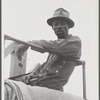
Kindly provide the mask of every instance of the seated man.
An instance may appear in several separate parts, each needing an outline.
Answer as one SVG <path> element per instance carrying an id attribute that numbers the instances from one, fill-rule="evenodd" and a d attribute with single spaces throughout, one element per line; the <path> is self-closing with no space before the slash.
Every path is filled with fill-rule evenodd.
<path id="1" fill-rule="evenodd" d="M 51 41 L 41 40 L 34 40 L 29 42 L 36 45 L 37 45 L 43 48 L 43 49 L 39 50 L 43 53 L 48 52 L 49 54 L 49 55 L 46 62 L 42 65 L 37 68 L 34 72 L 28 75 L 23 77 L 22 81 L 27 84 L 32 86 L 36 86 L 45 87 L 57 90 L 63 91 L 63 86 L 68 82 L 69 78 L 73 71 L 76 65 L 75 60 L 76 62 L 79 58 L 80 60 L 81 52 L 81 42 L 80 38 L 76 36 L 72 36 L 69 32 L 68 30 L 74 26 L 74 22 L 69 18 L 69 12 L 68 12 L 64 9 L 63 8 L 59 8 L 54 12 L 54 16 L 46 21 L 51 26 L 55 33 L 58 39 L 54 41 L 50 40 Z M 25 51 L 28 49 L 28 46 L 21 44 L 16 52 L 17 57 L 20 58 L 20 57 L 23 53 Z M 35 49 L 31 47 L 32 51 L 33 50 Z"/>

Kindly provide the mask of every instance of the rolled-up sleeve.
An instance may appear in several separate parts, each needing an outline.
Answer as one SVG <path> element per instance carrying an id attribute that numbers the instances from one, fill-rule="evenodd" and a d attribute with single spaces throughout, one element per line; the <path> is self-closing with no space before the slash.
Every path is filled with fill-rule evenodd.
<path id="1" fill-rule="evenodd" d="M 73 36 L 68 39 L 62 39 L 55 41 L 49 40 L 51 41 L 42 40 L 38 41 L 34 41 L 31 43 L 33 43 L 40 46 L 45 49 L 46 52 L 52 53 L 58 55 L 60 55 L 66 57 L 77 57 L 77 58 L 81 56 L 81 42 L 80 38 L 76 36 Z"/>

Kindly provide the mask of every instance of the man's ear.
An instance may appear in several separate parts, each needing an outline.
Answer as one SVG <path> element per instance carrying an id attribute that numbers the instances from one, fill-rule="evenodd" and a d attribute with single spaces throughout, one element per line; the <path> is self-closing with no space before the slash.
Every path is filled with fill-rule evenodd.
<path id="1" fill-rule="evenodd" d="M 51 27 L 54 31 L 53 26 L 51 26 Z"/>
<path id="2" fill-rule="evenodd" d="M 52 28 L 53 30 L 53 25 L 51 26 Z"/>

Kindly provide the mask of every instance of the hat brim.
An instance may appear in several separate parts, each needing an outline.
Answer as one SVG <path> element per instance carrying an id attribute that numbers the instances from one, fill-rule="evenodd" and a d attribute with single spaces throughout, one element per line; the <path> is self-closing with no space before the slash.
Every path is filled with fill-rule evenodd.
<path id="1" fill-rule="evenodd" d="M 51 27 L 52 25 L 52 23 L 53 21 L 58 19 L 59 21 L 59 19 L 64 20 L 66 20 L 68 24 L 69 28 L 70 28 L 74 27 L 74 23 L 71 19 L 64 17 L 51 17 L 53 18 L 49 18 L 47 21 L 47 22 Z"/>

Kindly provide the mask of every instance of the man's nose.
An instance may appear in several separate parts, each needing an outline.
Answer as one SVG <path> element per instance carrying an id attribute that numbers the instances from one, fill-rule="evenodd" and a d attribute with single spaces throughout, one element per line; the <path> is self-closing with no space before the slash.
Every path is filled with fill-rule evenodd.
<path id="1" fill-rule="evenodd" d="M 61 28 L 62 28 L 62 25 L 61 24 L 57 24 L 59 25 L 56 27 Z"/>

